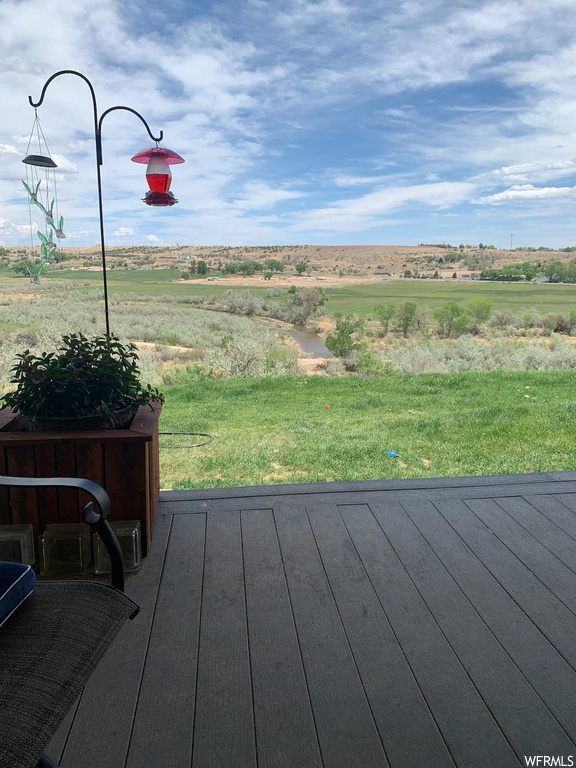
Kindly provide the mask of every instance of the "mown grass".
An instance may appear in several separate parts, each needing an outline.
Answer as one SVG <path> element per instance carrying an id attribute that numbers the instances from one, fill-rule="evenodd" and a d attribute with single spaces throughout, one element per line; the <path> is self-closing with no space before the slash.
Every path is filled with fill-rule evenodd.
<path id="1" fill-rule="evenodd" d="M 216 436 L 212 445 L 191 449 L 171 449 L 165 446 L 178 438 L 161 437 L 161 487 L 183 488 L 214 487 L 321 481 L 474 475 L 575 469 L 576 449 L 573 438 L 576 404 L 573 394 L 576 372 L 568 371 L 518 373 L 498 372 L 361 378 L 289 377 L 235 380 L 189 380 L 165 390 L 166 402 L 161 419 L 161 430 L 210 432 Z M 398 452 L 398 459 L 387 455 L 389 449 Z"/>

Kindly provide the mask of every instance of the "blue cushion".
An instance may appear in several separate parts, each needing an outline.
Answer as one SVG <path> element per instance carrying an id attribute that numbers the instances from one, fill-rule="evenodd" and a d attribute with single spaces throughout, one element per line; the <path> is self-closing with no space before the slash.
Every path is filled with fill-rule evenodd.
<path id="1" fill-rule="evenodd" d="M 0 562 L 0 626 L 32 592 L 34 588 L 36 579 L 34 571 L 30 565 L 8 562 Z"/>

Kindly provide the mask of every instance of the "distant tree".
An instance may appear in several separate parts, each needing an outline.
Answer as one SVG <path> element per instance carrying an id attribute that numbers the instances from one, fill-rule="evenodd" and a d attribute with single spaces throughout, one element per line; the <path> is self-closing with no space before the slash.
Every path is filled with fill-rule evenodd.
<path id="1" fill-rule="evenodd" d="M 405 338 L 409 336 L 416 323 L 417 309 L 417 304 L 413 302 L 407 301 L 405 304 L 398 308 L 397 313 L 397 324 L 399 329 Z"/>
<path id="2" fill-rule="evenodd" d="M 18 274 L 28 275 L 28 270 L 27 263 L 24 261 L 20 261 L 13 264 L 12 269 Z"/>
<path id="3" fill-rule="evenodd" d="M 196 273 L 197 269 L 197 264 L 196 260 L 193 260 L 190 262 L 189 269 L 190 274 L 194 275 Z"/>
<path id="4" fill-rule="evenodd" d="M 196 265 L 197 273 L 200 275 L 204 275 L 207 273 L 208 269 L 206 262 L 202 260 L 199 260 Z"/>
<path id="5" fill-rule="evenodd" d="M 377 317 L 381 324 L 384 335 L 388 334 L 390 322 L 392 318 L 396 313 L 396 308 L 392 305 L 380 305 L 375 307 L 375 313 Z"/>
<path id="6" fill-rule="evenodd" d="M 281 261 L 274 259 L 265 259 L 263 263 L 267 270 L 271 272 L 283 272 L 285 269 L 285 265 Z"/>
<path id="7" fill-rule="evenodd" d="M 300 325 L 304 325 L 311 317 L 324 311 L 323 305 L 325 298 L 324 292 L 321 288 L 315 287 L 307 287 L 299 288 L 292 286 L 296 290 L 293 292 L 289 290 L 289 298 L 286 304 L 286 318 L 289 322 Z"/>
<path id="8" fill-rule="evenodd" d="M 457 279 L 457 274 L 455 271 L 452 276 L 452 279 Z"/>
<path id="9" fill-rule="evenodd" d="M 302 275 L 308 268 L 306 264 L 301 262 L 296 264 L 295 263 L 295 268 L 298 274 L 298 275 Z"/>
<path id="10" fill-rule="evenodd" d="M 247 276 L 255 275 L 254 274 L 262 269 L 262 265 L 258 262 L 253 260 L 247 260 L 238 265 L 238 271 Z"/>
<path id="11" fill-rule="evenodd" d="M 270 271 L 266 272 L 265 272 L 263 276 L 265 280 L 271 280 L 273 276 L 274 273 Z"/>
<path id="12" fill-rule="evenodd" d="M 347 357 L 352 353 L 361 349 L 362 345 L 361 337 L 364 327 L 364 322 L 356 315 L 351 314 L 344 316 L 340 313 L 336 313 L 334 317 L 336 321 L 334 334 L 329 334 L 326 339 L 326 347 L 337 357 Z"/>
<path id="13" fill-rule="evenodd" d="M 473 319 L 469 313 L 462 307 L 455 302 L 450 302 L 446 304 L 436 308 L 433 313 L 434 318 L 438 321 L 440 334 L 447 338 L 460 335 L 468 329 Z"/>
<path id="14" fill-rule="evenodd" d="M 472 298 L 467 303 L 466 310 L 474 320 L 477 325 L 483 324 L 488 321 L 492 314 L 494 309 L 494 304 L 492 300 L 485 298 Z"/>

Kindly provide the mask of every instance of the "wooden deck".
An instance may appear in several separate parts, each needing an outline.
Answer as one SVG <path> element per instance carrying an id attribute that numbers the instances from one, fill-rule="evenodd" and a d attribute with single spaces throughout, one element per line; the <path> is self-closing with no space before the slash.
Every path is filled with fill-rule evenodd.
<path id="1" fill-rule="evenodd" d="M 53 743 L 52 755 L 66 768 L 360 768 L 504 768 L 526 764 L 525 756 L 563 756 L 565 766 L 576 752 L 576 472 L 526 475 L 265 487 L 162 493 L 152 548 L 142 571 L 128 581 L 128 593 L 143 607 L 139 616 L 121 633 Z"/>

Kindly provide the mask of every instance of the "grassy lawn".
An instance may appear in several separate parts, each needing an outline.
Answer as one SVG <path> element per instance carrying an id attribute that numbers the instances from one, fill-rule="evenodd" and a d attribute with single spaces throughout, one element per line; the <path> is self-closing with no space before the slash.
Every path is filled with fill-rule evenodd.
<path id="1" fill-rule="evenodd" d="M 360 378 L 292 377 L 215 381 L 191 381 L 165 389 L 166 402 L 161 419 L 160 430 L 212 432 L 215 436 L 213 444 L 195 449 L 161 448 L 161 487 L 190 488 L 323 481 L 492 474 L 575 469 L 576 465 L 574 434 L 576 371 L 516 373 L 502 372 Z M 189 442 L 189 438 L 160 438 L 165 446 L 169 440 Z M 398 452 L 398 459 L 387 456 L 389 449 Z"/>

